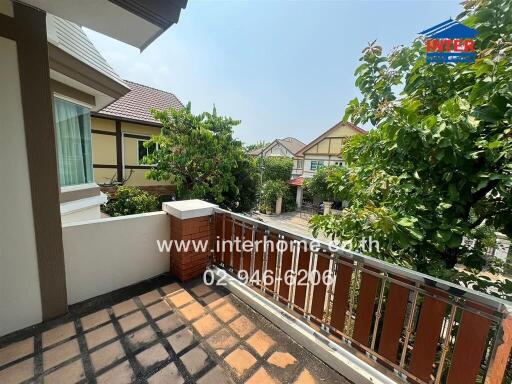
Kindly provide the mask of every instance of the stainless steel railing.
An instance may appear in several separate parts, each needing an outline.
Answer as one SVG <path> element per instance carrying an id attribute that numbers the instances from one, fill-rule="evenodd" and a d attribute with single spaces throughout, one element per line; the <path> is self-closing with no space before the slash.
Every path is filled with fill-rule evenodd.
<path id="1" fill-rule="evenodd" d="M 243 280 L 262 294 L 301 315 L 304 321 L 336 338 L 340 344 L 347 344 L 394 372 L 399 378 L 415 383 L 477 383 L 495 384 L 512 382 L 512 373 L 510 367 L 510 350 L 512 346 L 512 306 L 509 302 L 367 256 L 295 234 L 238 214 L 216 208 L 214 215 L 215 236 L 217 241 L 232 240 L 249 241 L 252 246 L 246 249 L 218 248 L 214 255 L 215 264 Z M 259 241 L 260 247 L 253 246 Z M 283 243 L 291 246 L 278 246 Z"/>

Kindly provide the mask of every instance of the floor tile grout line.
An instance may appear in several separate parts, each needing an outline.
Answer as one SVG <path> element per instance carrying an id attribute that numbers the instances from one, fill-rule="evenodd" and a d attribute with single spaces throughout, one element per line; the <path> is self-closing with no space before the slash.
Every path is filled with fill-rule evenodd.
<path id="1" fill-rule="evenodd" d="M 42 333 L 37 333 L 34 337 L 34 351 L 33 355 L 34 361 L 33 359 L 34 365 L 34 379 L 37 381 L 42 382 L 43 364 L 42 341 Z"/>
<path id="2" fill-rule="evenodd" d="M 174 306 L 173 309 L 180 312 L 174 312 L 181 318 L 185 325 L 184 329 L 188 329 L 192 332 L 195 342 L 180 351 L 180 355 L 183 356 L 195 348 L 199 346 L 203 351 L 207 345 L 206 341 L 206 337 L 201 336 L 195 329 L 192 324 L 196 320 L 200 318 L 189 320 L 181 314 L 181 310 L 191 304 L 192 304 L 192 301 L 186 303 L 179 307 L 173 304 L 167 303 Z M 211 356 L 216 356 L 216 353 L 209 353 L 205 351 L 211 363 L 208 364 L 193 375 L 191 376 L 196 377 L 196 380 L 200 379 L 221 362 Z M 175 292 L 171 293 L 161 297 L 167 302 L 166 298 L 167 298 L 179 293 Z M 182 287 L 182 289 L 190 295 L 190 292 L 186 289 Z M 161 288 L 157 290 L 161 293 L 165 293 Z M 195 300 L 192 294 L 191 297 Z"/>
<path id="3" fill-rule="evenodd" d="M 142 368 L 135 358 L 135 356 L 131 350 L 129 345 L 125 338 L 127 334 L 124 333 L 121 327 L 119 322 L 114 313 L 112 308 L 109 308 L 108 312 L 110 316 L 112 324 L 117 334 L 118 334 L 120 343 L 124 351 L 126 359 L 129 363 L 134 375 L 135 379 L 137 379 L 141 376 L 143 372 Z M 115 365 L 117 366 L 122 363 L 120 363 Z"/>
<path id="4" fill-rule="evenodd" d="M 167 339 L 170 335 L 165 337 L 165 335 L 158 326 L 138 297 L 137 296 L 134 300 L 139 309 L 143 314 L 150 325 L 157 335 L 157 339 L 164 347 L 171 358 L 183 379 L 186 384 L 196 382 L 192 379 L 192 375 L 188 371 L 176 352 L 170 343 Z M 159 286 L 154 288 L 161 294 L 164 290 L 159 289 Z M 175 329 L 170 333 L 173 334 L 180 332 Z M 171 316 L 174 311 L 168 316 Z M 183 355 L 180 353 L 181 357 Z M 164 300 L 164 297 L 161 298 Z"/>
<path id="5" fill-rule="evenodd" d="M 93 369 L 91 358 L 86 341 L 80 318 L 75 318 L 74 322 L 75 324 L 75 328 L 80 352 L 82 359 L 82 363 L 84 371 L 85 377 L 88 383 L 92 384 L 96 384 L 96 377 L 94 373 L 94 367 Z"/>

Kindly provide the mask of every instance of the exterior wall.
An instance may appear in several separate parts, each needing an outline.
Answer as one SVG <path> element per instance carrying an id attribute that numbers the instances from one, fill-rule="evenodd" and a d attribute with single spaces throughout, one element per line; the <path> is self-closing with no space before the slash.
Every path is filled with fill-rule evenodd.
<path id="1" fill-rule="evenodd" d="M 95 130 L 107 131 L 115 133 L 116 129 L 115 126 L 115 122 L 114 120 L 98 118 L 93 116 L 91 121 L 92 129 Z"/>
<path id="2" fill-rule="evenodd" d="M 121 130 L 123 134 L 123 150 L 122 148 L 124 170 L 123 171 L 123 179 L 129 178 L 125 185 L 132 186 L 150 187 L 167 186 L 172 186 L 172 181 L 167 182 L 150 180 L 145 178 L 145 174 L 149 167 L 141 168 L 138 163 L 137 156 L 138 150 L 137 146 L 138 138 L 128 136 L 131 135 L 149 136 L 160 134 L 160 128 L 153 126 L 126 122 L 121 121 Z M 93 132 L 93 148 L 94 178 L 95 182 L 99 184 L 105 184 L 110 182 L 110 180 L 117 181 L 117 159 L 116 136 L 111 134 L 102 134 Z M 115 134 L 116 130 L 116 123 L 114 120 L 96 117 L 92 117 L 92 129 L 95 131 L 105 131 Z"/>
<path id="3" fill-rule="evenodd" d="M 0 336 L 42 321 L 42 309 L 32 202 L 21 94 L 16 42 L 0 36 L 0 83 L 2 87 L 0 94 L 0 130 L 2 138 L 0 142 L 0 162 L 6 166 L 0 167 L 0 179 L 10 181 L 2 184 L 2 197 L 0 201 L 0 210 L 2 214 L 0 224 Z M 9 10 L 8 5 L 2 0 L 0 11 Z"/>
<path id="4" fill-rule="evenodd" d="M 300 176 L 303 174 L 304 164 L 304 159 L 302 158 L 295 158 L 293 159 L 292 178 L 294 178 Z"/>
<path id="5" fill-rule="evenodd" d="M 301 177 L 310 178 L 316 173 L 316 170 L 311 170 L 311 162 L 317 160 L 324 161 L 324 166 L 335 165 L 336 162 L 341 162 L 342 160 L 340 156 L 343 145 L 347 138 L 353 136 L 362 134 L 351 127 L 340 123 L 338 126 L 326 135 L 314 145 L 305 151 L 302 158 L 303 160 L 303 169 L 294 167 L 292 171 L 292 177 L 303 176 Z"/>
<path id="6" fill-rule="evenodd" d="M 149 125 L 137 124 L 123 121 L 121 127 L 122 125 L 122 128 L 123 132 L 150 136 L 152 135 L 156 135 L 160 134 L 161 128 L 159 127 Z"/>
<path id="7" fill-rule="evenodd" d="M 93 132 L 92 137 L 92 144 L 93 160 L 93 164 L 116 164 L 116 137 L 111 135 L 94 134 Z"/>
<path id="8" fill-rule="evenodd" d="M 151 213 L 96 220 L 63 225 L 63 236 L 68 298 L 70 305 L 144 280 L 169 271 L 169 253 L 160 253 L 157 244 L 157 240 L 169 240 L 170 217 L 164 212 Z"/>
<path id="9" fill-rule="evenodd" d="M 324 166 L 335 165 L 335 162 L 341 162 L 342 160 L 340 157 L 331 155 L 312 154 L 308 154 L 304 156 L 304 162 L 303 177 L 311 177 L 317 172 L 312 170 L 311 169 L 311 163 L 313 160 L 320 161 L 324 161 Z"/>
<path id="10" fill-rule="evenodd" d="M 341 125 L 336 128 L 325 137 L 316 144 L 304 152 L 304 155 L 313 154 L 339 155 L 341 151 L 345 138 L 356 135 L 361 134 L 349 126 Z"/>
<path id="11" fill-rule="evenodd" d="M 268 148 L 263 152 L 263 156 L 266 157 L 272 156 L 291 157 L 294 155 L 286 149 L 286 148 L 279 144 L 278 143 L 274 143 L 273 145 Z"/>

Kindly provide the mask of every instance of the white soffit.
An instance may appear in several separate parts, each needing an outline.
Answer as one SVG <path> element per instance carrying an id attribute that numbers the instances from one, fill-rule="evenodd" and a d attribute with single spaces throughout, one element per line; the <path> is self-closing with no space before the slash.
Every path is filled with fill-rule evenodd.
<path id="1" fill-rule="evenodd" d="M 92 111 L 98 111 L 102 109 L 111 103 L 116 100 L 114 98 L 79 82 L 52 69 L 50 69 L 50 78 L 64 84 L 81 91 L 86 93 L 95 97 L 96 105 L 94 106 L 90 106 Z"/>
<path id="2" fill-rule="evenodd" d="M 26 3 L 35 7 L 111 37 L 143 50 L 148 43 L 152 41 L 154 37 L 161 33 L 162 29 L 132 13 L 106 0 L 22 0 Z"/>

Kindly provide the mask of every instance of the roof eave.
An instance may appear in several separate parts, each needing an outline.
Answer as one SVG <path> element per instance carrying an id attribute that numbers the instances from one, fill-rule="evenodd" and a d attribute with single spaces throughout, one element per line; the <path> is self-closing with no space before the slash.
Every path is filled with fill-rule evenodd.
<path id="1" fill-rule="evenodd" d="M 133 119 L 125 117 L 109 114 L 98 112 L 91 112 L 91 116 L 98 118 L 102 118 L 110 120 L 117 120 L 132 123 L 144 125 L 148 125 L 160 128 L 162 127 L 162 124 L 155 122 L 145 120 L 137 119 Z"/>
<path id="2" fill-rule="evenodd" d="M 76 80 L 81 83 L 99 91 L 115 99 L 122 97 L 130 91 L 130 88 L 116 80 L 98 71 L 77 58 L 51 43 L 48 43 L 48 52 L 50 68 L 66 76 Z"/>

